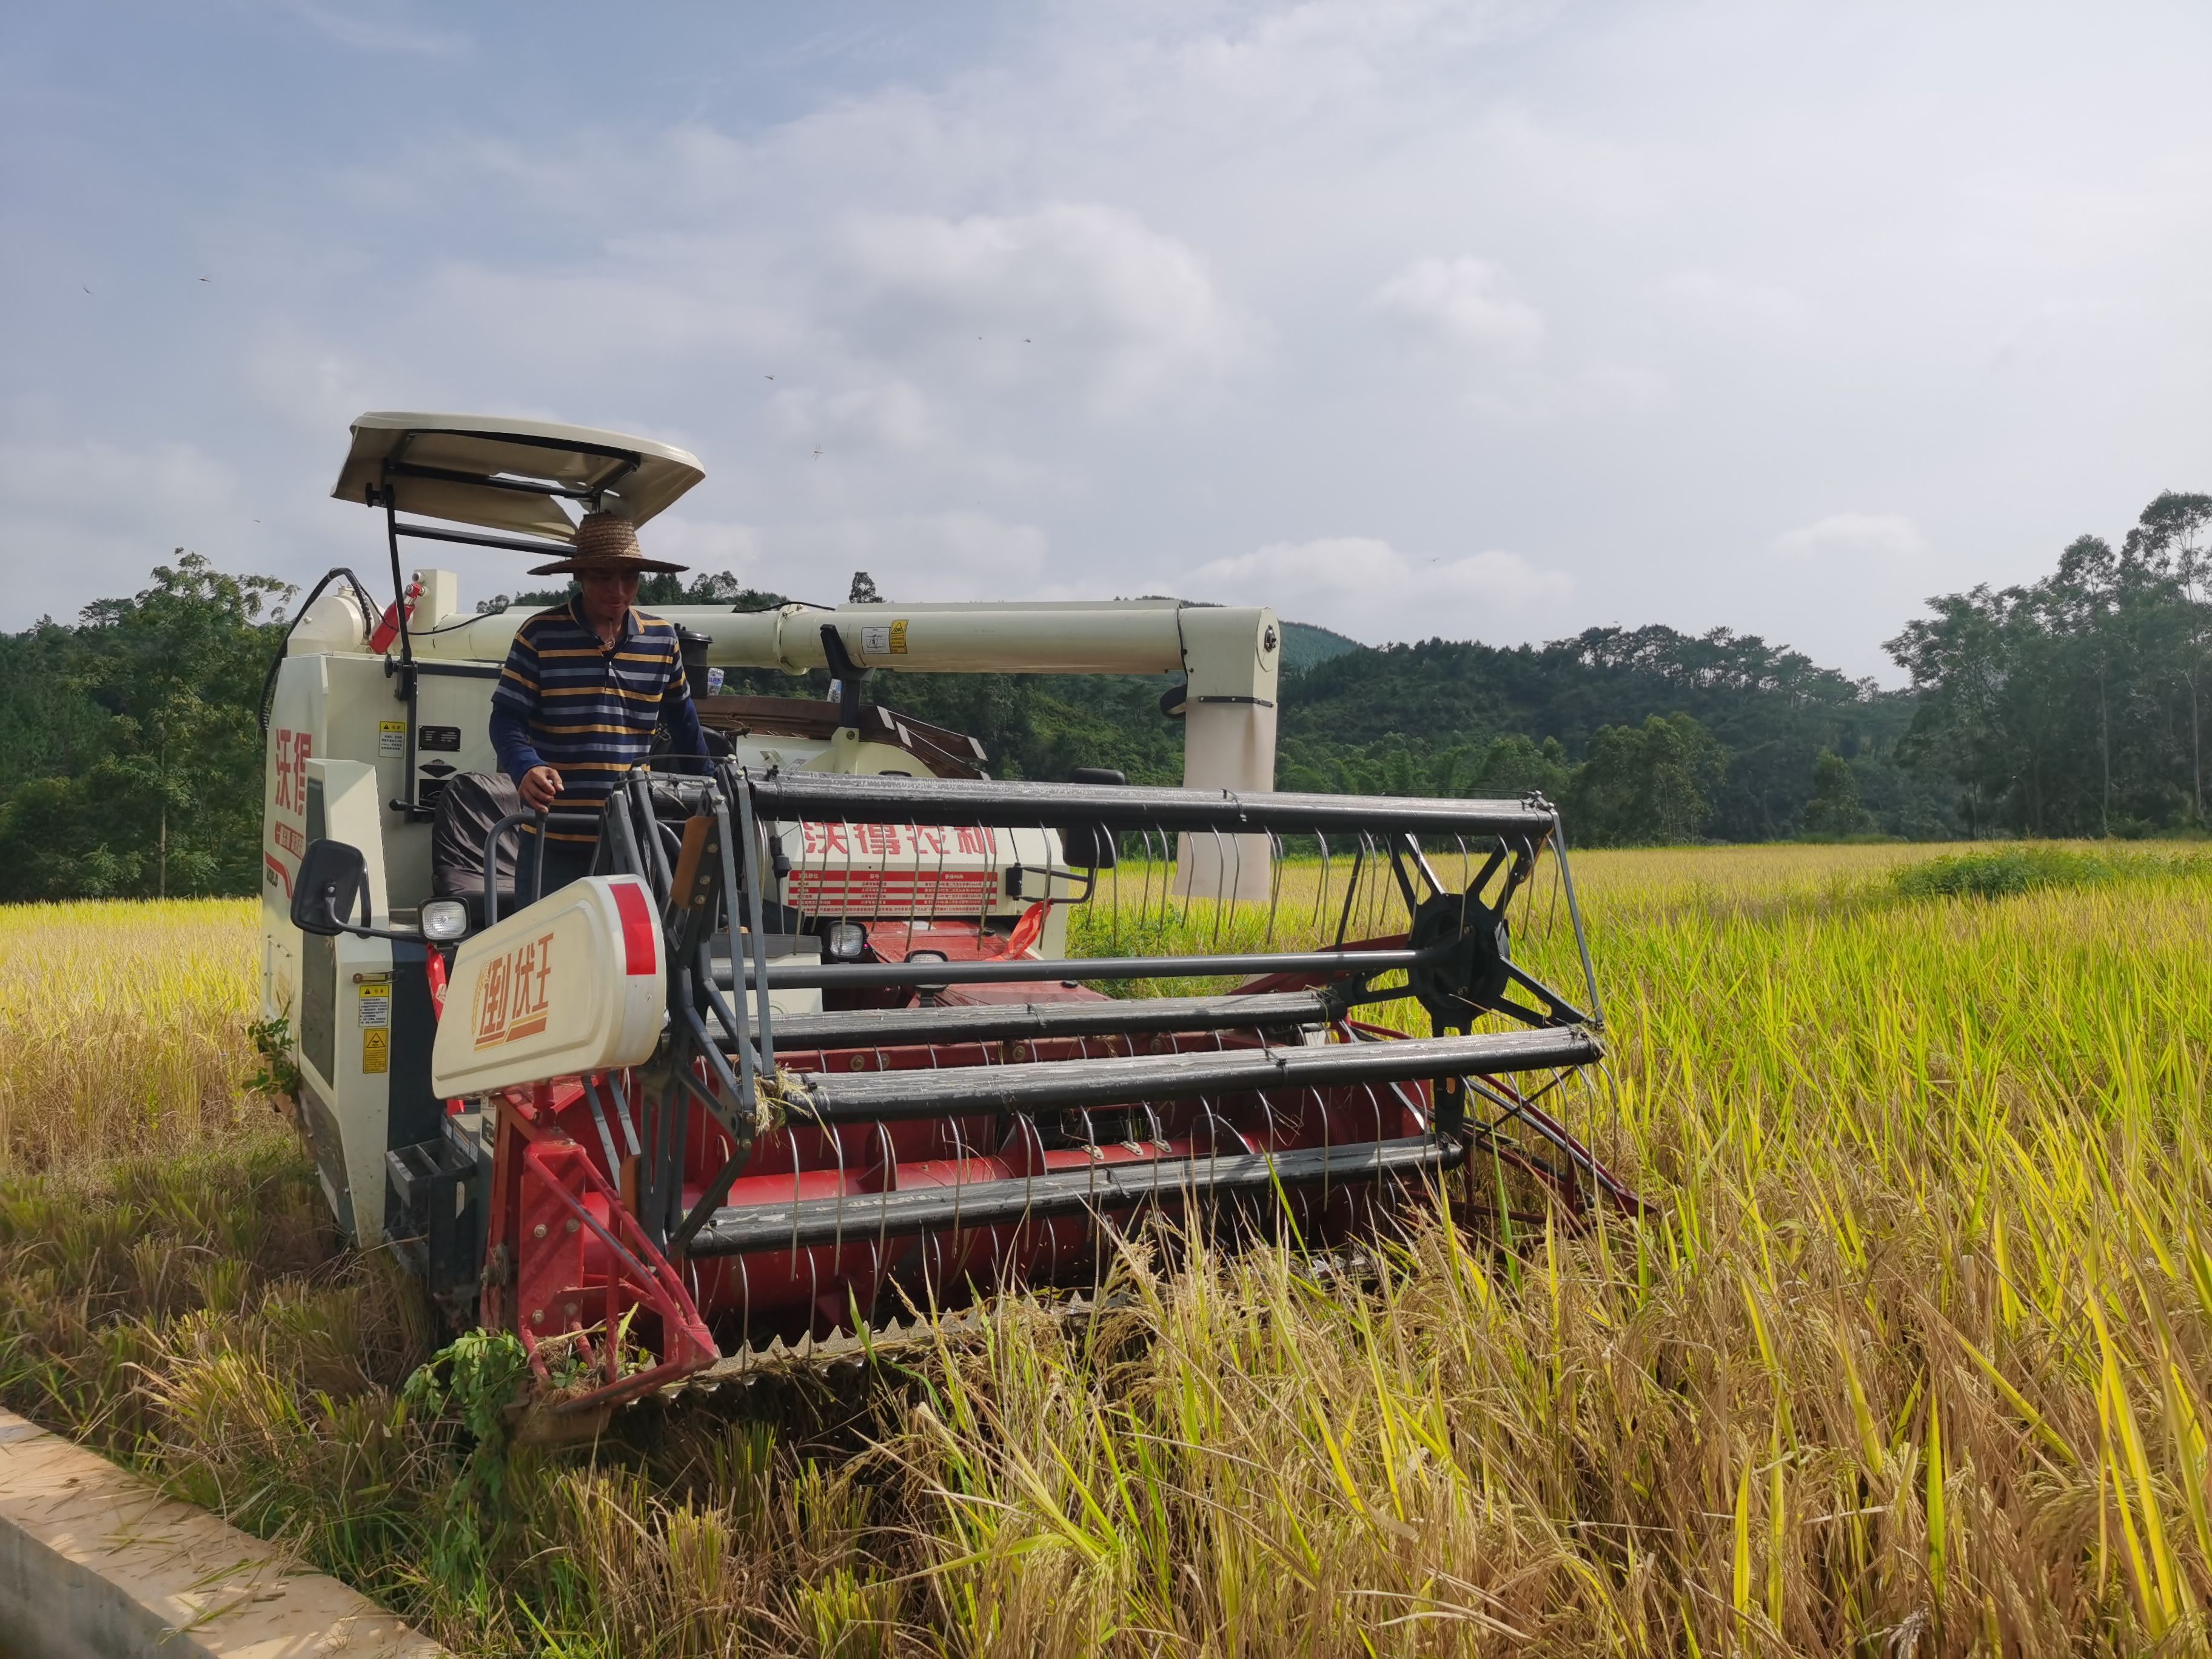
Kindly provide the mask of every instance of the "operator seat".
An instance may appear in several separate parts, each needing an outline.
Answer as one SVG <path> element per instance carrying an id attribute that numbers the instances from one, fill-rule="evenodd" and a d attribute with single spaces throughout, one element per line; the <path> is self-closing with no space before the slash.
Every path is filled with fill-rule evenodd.
<path id="1" fill-rule="evenodd" d="M 437 799 L 432 828 L 432 896 L 458 898 L 466 902 L 474 926 L 483 926 L 483 895 L 486 845 L 493 828 L 501 817 L 523 810 L 516 782 L 502 774 L 461 773 L 452 775 Z M 495 855 L 495 877 L 501 915 L 513 913 L 519 836 L 512 828 L 501 839 Z"/>

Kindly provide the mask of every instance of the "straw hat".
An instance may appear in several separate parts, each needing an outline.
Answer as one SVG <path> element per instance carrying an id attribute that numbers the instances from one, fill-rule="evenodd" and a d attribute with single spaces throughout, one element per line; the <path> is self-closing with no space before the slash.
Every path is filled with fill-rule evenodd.
<path id="1" fill-rule="evenodd" d="M 607 570 L 674 573 L 688 568 L 681 564 L 647 558 L 642 555 L 635 527 L 618 514 L 604 511 L 587 514 L 578 525 L 574 537 L 575 552 L 570 556 L 531 570 L 532 575 Z"/>

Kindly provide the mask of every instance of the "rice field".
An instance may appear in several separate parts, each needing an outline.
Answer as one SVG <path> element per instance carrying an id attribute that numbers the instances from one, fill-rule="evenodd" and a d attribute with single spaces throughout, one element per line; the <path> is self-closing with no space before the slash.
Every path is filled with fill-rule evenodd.
<path id="1" fill-rule="evenodd" d="M 249 1028 L 258 1013 L 258 907 L 250 900 L 177 901 L 0 906 L 0 1173 L 42 1170 L 131 1153 L 185 1149 L 234 1130 L 242 1123 L 241 1081 L 254 1067 Z"/>
<path id="2" fill-rule="evenodd" d="M 1498 1240 L 1437 1224 L 1410 1238 L 1370 1289 L 1322 1284 L 1285 1251 L 1121 1263 L 1116 1312 L 1079 1328 L 1010 1299 L 974 1335 L 902 1357 L 836 1389 L 797 1383 L 731 1405 L 644 1410 L 599 1447 L 550 1454 L 507 1446 L 492 1423 L 493 1359 L 448 1361 L 449 1389 L 403 1389 L 429 1340 L 410 1296 L 380 1259 L 337 1250 L 301 1161 L 236 1092 L 255 1063 L 241 1019 L 253 965 L 246 913 L 175 906 L 2 914 L 0 1091 L 16 1175 L 0 1183 L 0 1394 L 349 1577 L 468 1653 L 651 1654 L 2127 1654 L 2203 1650 L 2212 1590 L 2212 871 L 2200 857 L 2106 849 L 1986 898 L 1892 878 L 1937 849 L 1882 846 L 1583 854 L 1575 865 L 1608 1012 L 1612 1060 L 1571 1115 L 1652 1206 L 1576 1233 L 1555 1222 Z M 173 929 L 164 960 L 243 981 L 235 1003 L 188 987 L 107 1002 L 17 975 L 18 939 L 52 936 L 94 977 L 145 959 L 143 928 Z M 99 1112 L 107 1008 L 142 1022 L 125 1119 L 180 1154 L 116 1162 Z M 1557 929 L 1523 935 L 1540 961 L 1560 948 Z M 1112 936 L 1104 915 L 1077 922 L 1079 944 Z M 163 1035 L 164 1006 L 201 1011 Z"/>

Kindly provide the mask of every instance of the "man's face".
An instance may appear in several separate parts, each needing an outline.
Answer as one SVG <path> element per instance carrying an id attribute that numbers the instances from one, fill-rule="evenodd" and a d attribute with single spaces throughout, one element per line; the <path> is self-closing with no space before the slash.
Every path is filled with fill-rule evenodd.
<path id="1" fill-rule="evenodd" d="M 618 623 L 636 599 L 640 578 L 636 572 L 586 571 L 578 574 L 587 619 L 600 624 Z"/>

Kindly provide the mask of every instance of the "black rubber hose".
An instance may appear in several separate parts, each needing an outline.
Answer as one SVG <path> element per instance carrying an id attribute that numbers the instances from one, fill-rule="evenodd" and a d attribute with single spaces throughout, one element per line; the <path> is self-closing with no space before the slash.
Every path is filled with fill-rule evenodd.
<path id="1" fill-rule="evenodd" d="M 357 575 L 349 568 L 339 567 L 328 571 L 312 589 L 288 623 L 282 640 L 267 672 L 259 700 L 258 718 L 260 733 L 265 739 L 275 683 L 288 651 L 289 639 L 303 617 L 334 580 L 343 575 L 350 583 L 363 608 L 364 616 L 373 620 L 378 614 L 370 594 Z"/>

